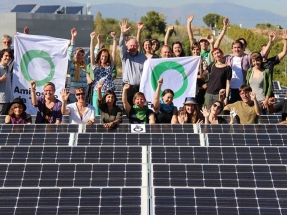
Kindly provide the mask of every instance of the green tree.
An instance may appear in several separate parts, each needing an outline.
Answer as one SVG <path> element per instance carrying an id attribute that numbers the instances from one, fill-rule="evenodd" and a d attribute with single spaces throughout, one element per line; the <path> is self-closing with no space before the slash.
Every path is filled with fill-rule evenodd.
<path id="1" fill-rule="evenodd" d="M 145 27 L 145 37 L 149 39 L 150 38 L 151 38 L 153 33 L 158 34 L 165 34 L 166 24 L 164 15 L 159 13 L 155 11 L 151 11 L 147 12 L 146 16 L 141 17 L 141 21 L 144 23 Z"/>
<path id="2" fill-rule="evenodd" d="M 176 18 L 175 23 L 175 25 L 179 26 L 180 24 L 180 23 Z"/>
<path id="3" fill-rule="evenodd" d="M 205 23 L 208 27 L 212 27 L 212 28 L 214 27 L 216 23 L 218 23 L 220 16 L 219 14 L 211 13 L 208 14 L 203 17 L 204 24 Z"/>
<path id="4" fill-rule="evenodd" d="M 102 33 L 104 28 L 104 21 L 102 17 L 102 14 L 99 12 L 98 12 L 95 19 L 94 20 L 94 29 L 96 33 Z"/>

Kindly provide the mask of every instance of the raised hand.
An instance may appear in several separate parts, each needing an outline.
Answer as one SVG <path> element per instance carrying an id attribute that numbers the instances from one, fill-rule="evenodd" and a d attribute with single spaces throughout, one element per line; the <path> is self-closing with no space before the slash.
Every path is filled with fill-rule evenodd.
<path id="1" fill-rule="evenodd" d="M 182 110 L 180 110 L 178 116 L 178 120 L 180 124 L 185 124 L 183 123 L 187 122 L 188 118 L 186 111 Z"/>
<path id="2" fill-rule="evenodd" d="M 250 92 L 250 96 L 252 100 L 255 100 L 256 98 L 256 94 L 254 92 Z"/>
<path id="3" fill-rule="evenodd" d="M 66 89 L 62 89 L 61 93 L 62 101 L 67 101 L 69 96 L 69 94 L 67 90 Z"/>
<path id="4" fill-rule="evenodd" d="M 91 32 L 90 35 L 90 37 L 93 41 L 96 36 L 96 33 L 95 32 Z"/>
<path id="5" fill-rule="evenodd" d="M 71 35 L 72 37 L 76 37 L 77 36 L 77 32 L 76 28 L 72 28 L 71 31 Z"/>
<path id="6" fill-rule="evenodd" d="M 137 27 L 138 25 L 138 30 L 142 30 L 142 29 L 144 26 L 143 22 L 139 21 L 141 22 L 138 22 Z"/>
<path id="7" fill-rule="evenodd" d="M 25 34 L 29 34 L 29 28 L 26 26 L 23 30 L 24 35 Z"/>
<path id="8" fill-rule="evenodd" d="M 100 45 L 101 42 L 101 37 L 100 33 L 97 37 L 97 40 Z"/>
<path id="9" fill-rule="evenodd" d="M 194 14 L 190 14 L 187 19 L 188 24 L 189 23 L 193 23 L 192 22 L 194 18 Z"/>
<path id="10" fill-rule="evenodd" d="M 219 93 L 220 97 L 224 97 L 226 92 L 226 90 L 224 89 L 220 89 Z"/>
<path id="11" fill-rule="evenodd" d="M 234 108 L 232 108 L 230 112 L 230 124 L 233 124 L 234 122 L 234 120 L 237 114 L 237 110 Z"/>
<path id="12" fill-rule="evenodd" d="M 198 120 L 196 123 L 197 124 L 203 124 L 203 120 L 199 119 Z"/>
<path id="13" fill-rule="evenodd" d="M 35 89 L 36 87 L 36 81 L 35 80 L 31 80 L 30 83 L 31 89 Z"/>
<path id="14" fill-rule="evenodd" d="M 283 40 L 287 40 L 287 30 L 283 30 L 282 40 L 283 38 Z"/>
<path id="15" fill-rule="evenodd" d="M 102 82 L 98 82 L 97 86 L 98 90 L 101 90 L 102 86 L 103 88 L 104 83 Z"/>
<path id="16" fill-rule="evenodd" d="M 126 90 L 130 88 L 130 85 L 129 84 L 125 84 L 123 88 L 123 90 Z"/>
<path id="17" fill-rule="evenodd" d="M 214 36 L 213 35 L 209 35 L 208 34 L 207 39 L 210 44 L 214 43 Z"/>
<path id="18" fill-rule="evenodd" d="M 113 39 L 116 39 L 116 32 L 111 32 L 111 34 L 110 34 Z"/>
<path id="19" fill-rule="evenodd" d="M 229 24 L 229 19 L 226 17 L 224 17 L 223 22 L 224 27 L 227 28 Z"/>
<path id="20" fill-rule="evenodd" d="M 158 85 L 162 85 L 163 83 L 163 78 L 160 78 L 158 81 Z"/>
<path id="21" fill-rule="evenodd" d="M 123 35 L 130 30 L 130 27 L 127 27 L 128 23 L 128 21 L 127 20 L 123 20 L 122 23 L 119 23 L 121 30 L 122 35 Z"/>
<path id="22" fill-rule="evenodd" d="M 167 30 L 168 31 L 173 31 L 174 30 L 174 26 L 169 26 Z"/>
<path id="23" fill-rule="evenodd" d="M 269 41 L 273 42 L 275 40 L 276 36 L 276 32 L 272 31 L 271 33 L 270 31 L 269 37 Z"/>
<path id="24" fill-rule="evenodd" d="M 209 113 L 210 115 L 209 111 L 208 111 L 206 106 L 202 107 L 202 108 L 201 112 L 205 118 L 209 117 Z"/>

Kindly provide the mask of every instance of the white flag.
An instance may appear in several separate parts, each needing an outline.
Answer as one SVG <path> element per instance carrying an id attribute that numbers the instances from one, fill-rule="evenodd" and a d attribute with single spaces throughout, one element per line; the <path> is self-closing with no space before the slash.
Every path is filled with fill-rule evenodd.
<path id="1" fill-rule="evenodd" d="M 43 85 L 48 82 L 53 82 L 56 87 L 55 97 L 60 99 L 60 92 L 65 86 L 65 80 L 67 72 L 68 58 L 67 53 L 69 40 L 44 36 L 25 34 L 17 33 L 14 37 L 14 51 L 15 53 L 12 90 L 13 88 L 14 98 L 19 97 L 23 99 L 27 107 L 27 113 L 32 114 L 36 114 L 36 108 L 32 107 L 30 94 L 31 94 L 29 81 L 34 80 L 36 81 L 36 96 L 43 96 Z"/>
<path id="2" fill-rule="evenodd" d="M 185 57 L 169 58 L 149 59 L 144 63 L 144 67 L 140 85 L 140 92 L 144 93 L 148 103 L 152 103 L 153 101 L 155 91 L 157 87 L 157 81 L 161 78 L 163 78 L 163 84 L 161 89 L 160 97 L 163 90 L 167 89 L 171 89 L 175 93 L 173 101 L 174 105 L 181 108 L 186 97 L 195 97 L 196 86 L 197 76 L 200 60 L 200 56 L 195 57 Z"/>

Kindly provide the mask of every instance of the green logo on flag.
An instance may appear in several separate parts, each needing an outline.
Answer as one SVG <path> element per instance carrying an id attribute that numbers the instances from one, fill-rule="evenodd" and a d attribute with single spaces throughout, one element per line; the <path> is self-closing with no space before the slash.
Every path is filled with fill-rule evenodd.
<path id="1" fill-rule="evenodd" d="M 52 80 L 53 77 L 55 73 L 55 66 L 53 62 L 52 61 L 51 57 L 47 52 L 40 50 L 30 50 L 26 52 L 22 57 L 20 64 L 21 71 L 25 79 L 29 82 L 32 80 L 33 80 L 29 74 L 28 69 L 28 64 L 35 58 L 41 58 L 45 60 L 49 63 L 50 67 L 50 72 L 46 78 L 42 80 L 36 80 L 36 86 L 42 86 L 46 83 Z M 37 72 L 42 72 L 40 71 L 39 71 Z"/>
<path id="2" fill-rule="evenodd" d="M 176 62 L 170 61 L 165 61 L 167 62 L 158 63 L 160 64 L 156 65 L 152 71 L 151 78 L 151 85 L 154 91 L 156 90 L 157 86 L 157 82 L 162 74 L 168 70 L 172 70 L 171 69 L 175 70 L 181 74 L 183 78 L 183 83 L 181 87 L 178 91 L 176 91 L 174 95 L 174 99 L 178 98 L 179 97 L 184 93 L 187 88 L 188 84 L 188 79 L 185 72 L 184 67 L 180 64 Z M 162 93 L 162 89 L 160 93 L 161 95 Z"/>

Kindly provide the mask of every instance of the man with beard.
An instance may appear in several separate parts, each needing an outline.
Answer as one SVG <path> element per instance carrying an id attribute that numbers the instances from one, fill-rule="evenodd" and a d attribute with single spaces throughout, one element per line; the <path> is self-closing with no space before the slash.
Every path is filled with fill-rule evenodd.
<path id="1" fill-rule="evenodd" d="M 127 98 L 128 102 L 132 107 L 133 103 L 133 97 L 135 93 L 139 92 L 139 88 L 141 77 L 143 70 L 143 65 L 146 59 L 147 59 L 145 55 L 145 54 L 138 52 L 138 41 L 134 39 L 129 39 L 126 43 L 126 36 L 125 34 L 129 31 L 130 27 L 127 27 L 128 23 L 127 20 L 123 20 L 123 21 L 124 22 L 120 23 L 121 30 L 121 34 L 119 42 L 120 50 L 120 56 L 122 63 L 122 67 L 123 85 L 127 84 L 131 85 L 127 91 Z"/>
<path id="2" fill-rule="evenodd" d="M 223 110 L 229 110 L 229 111 L 237 113 L 236 119 L 239 124 L 254 124 L 258 123 L 258 117 L 260 114 L 261 109 L 256 98 L 256 96 L 254 92 L 253 93 L 251 87 L 245 84 L 243 84 L 239 89 L 239 94 L 242 100 L 243 101 L 238 101 L 234 103 L 226 105 Z"/>

